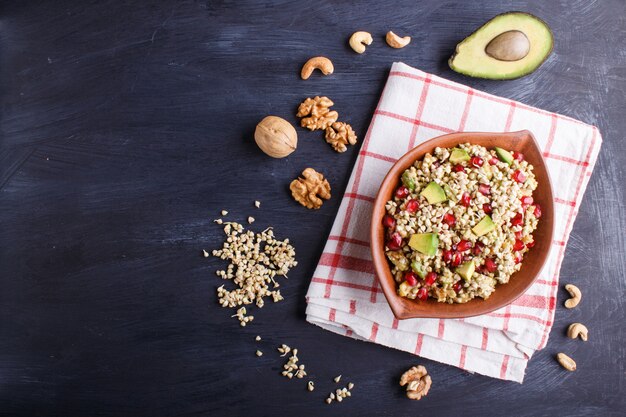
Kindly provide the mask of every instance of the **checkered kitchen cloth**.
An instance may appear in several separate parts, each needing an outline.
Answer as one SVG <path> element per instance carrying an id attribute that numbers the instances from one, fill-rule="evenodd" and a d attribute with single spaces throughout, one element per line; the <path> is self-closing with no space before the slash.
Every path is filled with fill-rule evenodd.
<path id="1" fill-rule="evenodd" d="M 307 293 L 307 320 L 325 329 L 357 339 L 374 342 L 495 378 L 522 382 L 528 361 L 534 352 L 545 347 L 554 318 L 559 272 L 567 241 L 583 195 L 601 146 L 601 136 L 596 128 L 573 119 L 488 94 L 438 77 L 399 63 L 394 63 L 362 146 L 332 229 Z M 525 294 L 508 306 L 489 314 L 465 319 L 412 319 L 400 321 L 395 319 L 376 280 L 369 248 L 369 228 L 372 205 L 381 182 L 393 163 L 410 149 L 431 138 L 455 131 L 514 131 L 528 129 L 533 133 L 542 149 L 553 183 L 555 195 L 555 238 L 548 261 L 537 280 Z"/>

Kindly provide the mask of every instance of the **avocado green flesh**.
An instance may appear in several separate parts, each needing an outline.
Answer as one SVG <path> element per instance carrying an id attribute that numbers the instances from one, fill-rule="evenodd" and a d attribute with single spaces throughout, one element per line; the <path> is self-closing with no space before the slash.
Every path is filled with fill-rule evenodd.
<path id="1" fill-rule="evenodd" d="M 501 148 L 497 147 L 494 148 L 494 149 L 499 159 L 509 165 L 511 165 L 514 159 L 512 154 L 509 152 Z"/>
<path id="2" fill-rule="evenodd" d="M 486 234 L 495 229 L 496 226 L 490 216 L 486 215 L 478 224 L 476 224 L 472 230 L 472 232 L 478 236 L 482 236 Z"/>
<path id="3" fill-rule="evenodd" d="M 448 199 L 452 201 L 456 202 L 458 201 L 456 197 L 450 187 L 446 184 L 444 184 L 443 188 Z"/>
<path id="4" fill-rule="evenodd" d="M 427 273 L 426 269 L 422 264 L 415 260 L 411 263 L 411 267 L 412 271 L 416 273 L 420 278 L 424 279 Z"/>
<path id="5" fill-rule="evenodd" d="M 437 234 L 431 233 L 427 233 L 423 234 L 415 234 L 411 235 L 409 242 L 409 246 L 413 249 L 424 254 L 428 256 L 434 256 L 436 253 L 438 245 L 438 238 Z"/>
<path id="6" fill-rule="evenodd" d="M 430 204 L 436 204 L 447 200 L 445 192 L 440 185 L 433 181 L 429 183 L 426 187 L 420 194 L 426 198 Z"/>
<path id="7" fill-rule="evenodd" d="M 457 45 L 455 54 L 449 60 L 449 66 L 455 71 L 465 75 L 481 78 L 502 80 L 518 78 L 530 74 L 542 64 L 552 51 L 553 45 L 553 36 L 547 24 L 540 19 L 530 14 L 519 12 L 512 12 L 499 15 L 490 20 Z M 484 51 L 488 44 L 497 36 L 507 31 L 519 31 L 525 34 L 530 43 L 530 50 L 524 58 L 514 61 L 501 61 L 490 56 Z"/>
<path id="8" fill-rule="evenodd" d="M 451 163 L 456 164 L 471 160 L 469 154 L 465 150 L 457 148 L 454 148 L 451 153 L 449 159 Z"/>
<path id="9" fill-rule="evenodd" d="M 456 269 L 456 273 L 458 273 L 464 280 L 469 281 L 472 276 L 475 270 L 475 265 L 472 260 L 464 263 Z"/>

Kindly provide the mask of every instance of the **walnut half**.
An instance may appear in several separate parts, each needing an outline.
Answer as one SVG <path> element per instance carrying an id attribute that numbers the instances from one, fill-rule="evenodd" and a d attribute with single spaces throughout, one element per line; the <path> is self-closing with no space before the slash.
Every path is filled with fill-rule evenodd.
<path id="1" fill-rule="evenodd" d="M 325 139 L 332 146 L 334 150 L 340 153 L 347 151 L 347 144 L 354 145 L 357 141 L 357 137 L 353 129 L 349 124 L 342 122 L 335 122 L 326 128 Z"/>
<path id="2" fill-rule="evenodd" d="M 330 185 L 321 173 L 319 173 L 312 168 L 306 168 L 302 173 L 302 177 L 296 179 L 291 182 L 290 188 L 293 198 L 302 205 L 310 209 L 319 209 L 323 203 L 323 199 L 328 199 L 331 197 L 330 190 Z"/>
<path id="3" fill-rule="evenodd" d="M 339 114 L 335 111 L 330 111 L 329 108 L 335 104 L 327 97 L 321 97 L 317 96 L 313 98 L 308 98 L 299 105 L 297 116 L 302 118 L 301 122 L 301 126 L 310 130 L 316 130 L 325 129 L 337 120 Z"/>
<path id="4" fill-rule="evenodd" d="M 407 396 L 409 399 L 418 400 L 427 395 L 431 386 L 432 381 L 430 375 L 428 375 L 425 367 L 421 365 L 413 367 L 407 371 L 401 376 L 400 383 L 401 386 L 407 386 Z"/>

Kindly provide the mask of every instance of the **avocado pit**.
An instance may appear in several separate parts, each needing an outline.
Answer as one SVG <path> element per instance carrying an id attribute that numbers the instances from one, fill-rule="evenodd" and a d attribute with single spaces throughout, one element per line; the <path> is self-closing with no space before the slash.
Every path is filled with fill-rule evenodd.
<path id="1" fill-rule="evenodd" d="M 504 61 L 517 61 L 522 59 L 527 56 L 530 50 L 530 42 L 527 36 L 523 32 L 516 30 L 512 30 L 500 34 L 491 40 L 488 44 L 485 49 L 486 54 L 497 60 Z"/>

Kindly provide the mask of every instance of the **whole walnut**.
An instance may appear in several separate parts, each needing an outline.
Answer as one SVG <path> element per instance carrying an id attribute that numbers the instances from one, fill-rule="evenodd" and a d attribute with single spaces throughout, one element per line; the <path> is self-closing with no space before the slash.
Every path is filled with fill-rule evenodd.
<path id="1" fill-rule="evenodd" d="M 275 158 L 282 158 L 287 156 L 297 149 L 297 134 L 295 129 L 289 122 L 282 118 L 275 116 L 267 116 L 257 125 L 254 136 L 257 144 L 262 151 L 268 155 Z"/>

